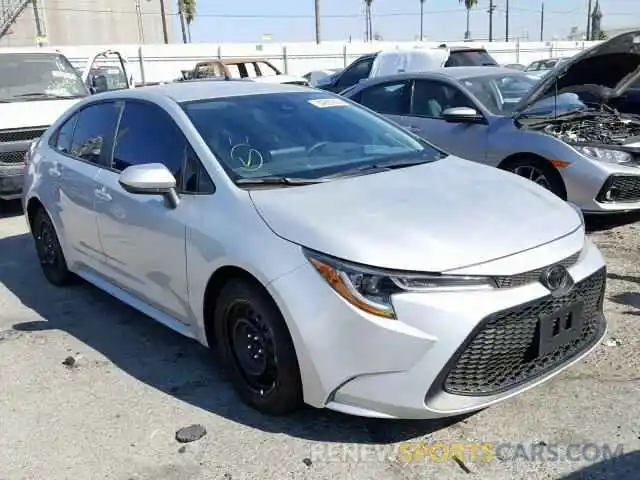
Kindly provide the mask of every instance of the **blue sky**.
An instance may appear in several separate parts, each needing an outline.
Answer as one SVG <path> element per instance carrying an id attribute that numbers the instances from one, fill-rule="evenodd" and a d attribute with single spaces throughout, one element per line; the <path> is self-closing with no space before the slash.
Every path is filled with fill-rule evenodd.
<path id="1" fill-rule="evenodd" d="M 314 41 L 314 0 L 238 0 L 234 2 L 215 0 L 197 0 L 198 14 L 192 26 L 192 42 L 260 42 L 263 34 L 271 34 L 273 42 Z M 419 0 L 373 0 L 373 15 L 374 31 L 379 32 L 385 40 L 412 40 L 419 32 Z M 351 36 L 354 42 L 364 37 L 364 0 L 321 0 L 321 37 L 326 41 L 347 39 Z M 465 10 L 457 0 L 426 0 L 424 27 L 426 39 L 436 41 L 462 39 L 465 28 Z M 556 37 L 564 39 L 573 25 L 585 29 L 587 0 L 545 0 L 545 41 Z M 528 35 L 532 41 L 539 38 L 541 0 L 510 0 L 510 37 Z M 640 26 L 640 0 L 600 0 L 603 15 L 603 28 Z M 488 37 L 488 16 L 486 12 L 490 0 L 479 0 L 479 6 L 472 10 L 470 30 L 475 37 Z M 505 0 L 494 0 L 497 10 L 494 16 L 494 40 L 503 39 L 505 28 Z"/>

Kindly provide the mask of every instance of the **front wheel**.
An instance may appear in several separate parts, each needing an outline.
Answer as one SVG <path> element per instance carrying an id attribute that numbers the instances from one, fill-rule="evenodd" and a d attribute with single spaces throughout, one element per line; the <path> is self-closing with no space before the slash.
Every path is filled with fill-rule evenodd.
<path id="1" fill-rule="evenodd" d="M 533 157 L 527 157 L 508 164 L 504 169 L 525 178 L 550 191 L 566 201 L 566 192 L 564 184 L 560 175 L 553 166 L 544 160 Z"/>
<path id="2" fill-rule="evenodd" d="M 297 410 L 302 404 L 302 387 L 297 359 L 292 339 L 282 316 L 274 302 L 263 288 L 248 280 L 238 279 L 229 282 L 222 290 L 217 300 L 214 316 L 216 345 L 221 358 L 235 388 L 245 403 L 264 413 L 274 415 L 284 415 Z"/>

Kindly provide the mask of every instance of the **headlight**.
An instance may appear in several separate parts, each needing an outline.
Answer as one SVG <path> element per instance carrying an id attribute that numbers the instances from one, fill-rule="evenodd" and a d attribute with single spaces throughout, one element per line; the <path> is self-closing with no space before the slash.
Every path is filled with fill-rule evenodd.
<path id="1" fill-rule="evenodd" d="M 389 271 L 353 264 L 304 249 L 304 252 L 309 261 L 336 292 L 352 305 L 371 314 L 391 319 L 396 318 L 391 299 L 392 295 L 403 292 L 422 292 L 462 290 L 492 289 L 496 287 L 494 280 L 489 277 L 433 274 L 420 274 Z"/>
<path id="2" fill-rule="evenodd" d="M 580 153 L 586 156 L 603 162 L 617 164 L 624 164 L 629 162 L 633 159 L 630 154 L 622 151 L 586 146 L 573 146 Z"/>
<path id="3" fill-rule="evenodd" d="M 568 202 L 571 207 L 577 212 L 581 220 L 581 223 L 584 227 L 585 223 L 584 215 L 581 209 L 576 205 L 574 203 Z"/>

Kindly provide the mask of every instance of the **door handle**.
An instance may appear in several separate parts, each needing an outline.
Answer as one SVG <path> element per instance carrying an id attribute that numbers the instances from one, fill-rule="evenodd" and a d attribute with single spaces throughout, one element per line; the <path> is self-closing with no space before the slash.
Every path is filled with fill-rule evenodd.
<path id="1" fill-rule="evenodd" d="M 94 190 L 94 195 L 100 200 L 106 202 L 110 202 L 112 199 L 111 195 L 107 192 L 105 188 L 101 188 L 103 189 L 98 189 Z"/>
<path id="2" fill-rule="evenodd" d="M 54 166 L 50 167 L 48 171 L 49 176 L 56 178 L 58 178 L 62 175 L 58 164 L 54 164 Z"/>

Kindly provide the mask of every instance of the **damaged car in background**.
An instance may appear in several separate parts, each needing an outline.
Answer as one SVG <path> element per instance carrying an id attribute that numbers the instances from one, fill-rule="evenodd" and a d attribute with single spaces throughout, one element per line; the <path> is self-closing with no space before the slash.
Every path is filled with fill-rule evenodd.
<path id="1" fill-rule="evenodd" d="M 449 68 L 423 74 L 401 75 L 364 83 L 352 90 L 345 96 L 383 114 L 454 155 L 501 168 L 528 178 L 578 206 L 586 213 L 604 213 L 640 210 L 640 116 L 621 113 L 610 105 L 640 79 L 640 30 L 616 36 L 577 55 L 555 69 L 540 82 L 536 82 L 523 72 L 497 68 Z"/>

